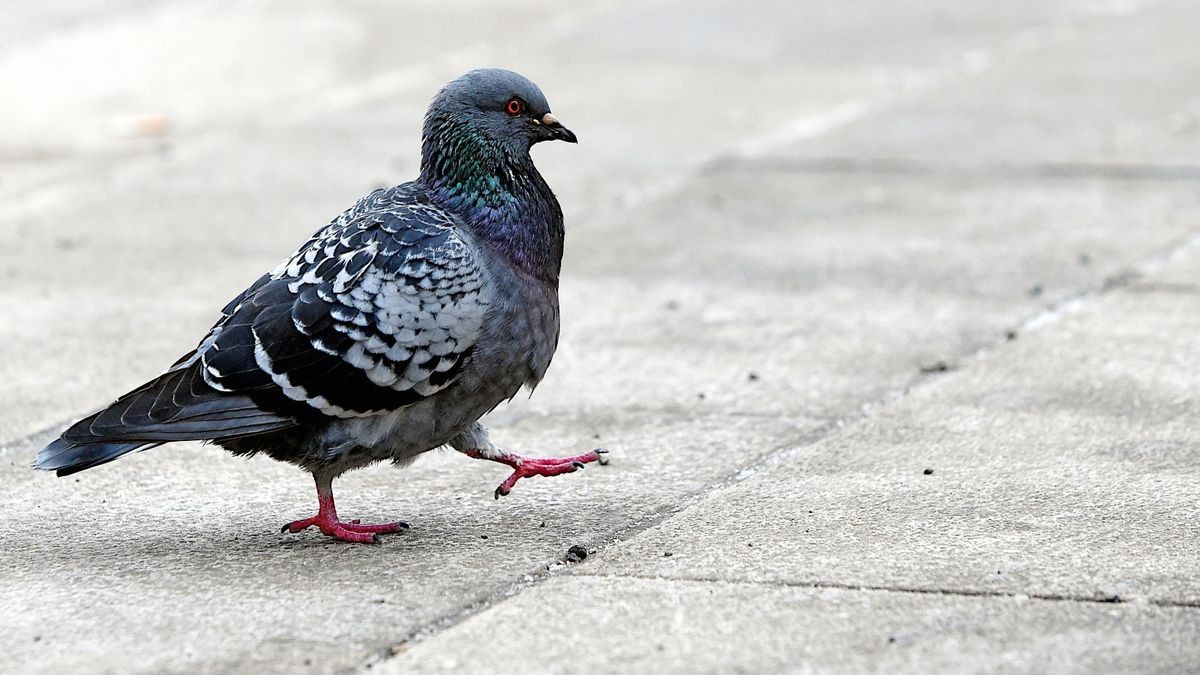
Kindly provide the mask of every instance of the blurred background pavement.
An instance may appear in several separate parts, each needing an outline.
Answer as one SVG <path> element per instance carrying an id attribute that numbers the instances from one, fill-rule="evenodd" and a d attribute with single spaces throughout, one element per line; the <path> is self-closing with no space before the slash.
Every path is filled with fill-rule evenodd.
<path id="1" fill-rule="evenodd" d="M 0 510 L 0 672 L 735 672 L 1184 671 L 1200 659 L 1200 440 L 1196 431 L 1200 306 L 1200 5 L 1188 0 L 710 2 L 277 1 L 47 0 L 0 9 Z M 481 65 L 515 68 L 537 82 L 581 144 L 537 148 L 533 155 L 567 211 L 562 345 L 544 384 L 487 419 L 499 443 L 532 454 L 570 454 L 603 444 L 613 463 L 554 480 L 525 480 L 507 499 L 490 498 L 505 472 L 453 453 L 432 453 L 404 472 L 372 467 L 337 482 L 341 513 L 372 520 L 404 518 L 414 529 L 372 548 L 277 530 L 313 507 L 309 476 L 261 457 L 246 462 L 194 443 L 163 447 L 63 480 L 29 470 L 34 453 L 67 423 L 157 373 L 196 343 L 224 303 L 363 193 L 416 175 L 422 112 L 442 83 Z"/>

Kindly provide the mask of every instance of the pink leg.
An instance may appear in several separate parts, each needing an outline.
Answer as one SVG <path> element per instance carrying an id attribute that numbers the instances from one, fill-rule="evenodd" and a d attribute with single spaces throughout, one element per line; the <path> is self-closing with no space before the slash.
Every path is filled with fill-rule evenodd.
<path id="1" fill-rule="evenodd" d="M 310 518 L 295 521 L 283 526 L 282 531 L 299 532 L 315 525 L 324 534 L 344 541 L 356 543 L 382 543 L 378 535 L 399 532 L 409 529 L 408 523 L 398 522 L 374 525 L 362 525 L 358 519 L 347 522 L 340 521 L 337 515 L 331 484 L 333 478 L 315 475 L 319 507 L 318 514 Z"/>
<path id="2" fill-rule="evenodd" d="M 571 473 L 584 468 L 586 463 L 595 462 L 607 464 L 607 450 L 597 449 L 578 456 L 559 458 L 547 458 L 527 457 L 513 453 L 503 452 L 497 456 L 486 455 L 476 450 L 463 451 L 470 457 L 496 462 L 511 466 L 515 471 L 497 487 L 494 494 L 496 499 L 509 494 L 520 478 L 536 476 L 554 476 L 567 473 Z"/>

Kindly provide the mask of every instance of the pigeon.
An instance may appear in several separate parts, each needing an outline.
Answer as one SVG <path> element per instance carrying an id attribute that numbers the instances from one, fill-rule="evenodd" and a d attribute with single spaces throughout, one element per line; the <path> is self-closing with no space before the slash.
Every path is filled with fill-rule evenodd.
<path id="1" fill-rule="evenodd" d="M 508 494 L 520 478 L 572 473 L 592 462 L 606 463 L 604 449 L 562 458 L 525 457 L 494 445 L 479 418 L 526 387 L 531 390 L 544 378 L 560 336 L 558 285 L 564 239 L 562 208 L 529 156 L 533 144 L 554 140 L 576 143 L 578 138 L 553 115 L 541 90 L 526 77 L 508 70 L 481 68 L 450 82 L 434 97 L 423 122 L 420 176 L 411 182 L 373 191 L 317 232 L 294 253 L 228 303 L 200 343 L 165 372 L 70 427 L 37 454 L 34 466 L 64 476 L 105 464 L 128 453 L 176 441 L 207 440 L 238 456 L 263 455 L 307 469 L 316 480 L 317 515 L 285 524 L 283 531 L 298 532 L 314 526 L 327 536 L 355 543 L 380 543 L 379 535 L 407 530 L 407 523 L 366 524 L 338 519 L 331 482 L 342 473 L 388 459 L 401 468 L 423 453 L 446 445 L 466 455 L 507 465 L 513 472 L 494 490 L 495 499 Z"/>

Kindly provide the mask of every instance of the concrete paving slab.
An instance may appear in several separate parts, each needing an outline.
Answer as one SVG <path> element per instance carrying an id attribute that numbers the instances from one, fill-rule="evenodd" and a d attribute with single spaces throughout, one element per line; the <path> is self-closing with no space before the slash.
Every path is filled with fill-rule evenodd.
<path id="1" fill-rule="evenodd" d="M 1191 670 L 1200 654 L 1194 635 L 1200 627 L 1200 610 L 1146 605 L 1115 605 L 886 592 L 868 592 L 721 582 L 688 582 L 622 577 L 554 578 L 425 641 L 397 647 L 399 655 L 372 670 L 385 673 L 469 672 L 620 673 L 767 673 L 771 672 L 878 673 L 978 672 L 1001 673 L 1181 672 Z"/>
<path id="2" fill-rule="evenodd" d="M 0 656 L 0 672 L 123 671 L 223 672 L 231 670 L 291 673 L 312 665 L 321 673 L 355 668 L 395 640 L 511 588 L 561 560 L 573 544 L 594 547 L 614 531 L 674 507 L 680 498 L 736 471 L 744 456 L 778 449 L 782 440 L 805 432 L 791 420 L 721 417 L 682 420 L 658 415 L 624 416 L 618 420 L 547 420 L 536 416 L 513 420 L 496 434 L 505 443 L 533 454 L 563 454 L 604 444 L 612 450 L 612 464 L 559 478 L 522 481 L 508 498 L 493 500 L 491 491 L 508 473 L 499 467 L 449 452 L 426 456 L 402 473 L 380 469 L 353 473 L 334 483 L 341 515 L 372 521 L 403 519 L 413 526 L 408 533 L 392 536 L 380 547 L 346 546 L 315 533 L 279 534 L 279 526 L 316 509 L 310 476 L 262 457 L 243 462 L 215 448 L 183 443 L 159 448 L 65 480 L 27 470 L 28 452 L 11 453 L 0 466 L 0 509 L 6 516 L 0 526 L 0 598 L 5 599 L 0 628 L 12 641 Z M 563 427 L 585 433 L 562 437 Z M 712 442 L 727 449 L 714 457 Z"/>
<path id="3" fill-rule="evenodd" d="M 957 86 L 937 88 L 909 104 L 894 107 L 887 116 L 848 124 L 840 133 L 795 147 L 792 158 L 808 160 L 833 157 L 885 160 L 917 160 L 955 169 L 957 165 L 992 167 L 1002 171 L 1005 163 L 1042 162 L 1058 172 L 1095 171 L 1111 164 L 1155 167 L 1194 166 L 1200 153 L 1200 97 L 1177 83 L 1200 79 L 1200 62 L 1194 38 L 1194 7 L 1185 0 L 1157 3 L 1118 19 L 1087 19 L 1020 34 L 1005 48 L 965 55 L 980 71 Z"/>
<path id="4" fill-rule="evenodd" d="M 852 428 L 813 446 L 796 448 L 787 461 L 608 551 L 589 573 L 762 581 L 1104 599 L 1145 599 L 1166 604 L 1200 605 L 1200 488 L 1197 483 L 1200 443 L 1194 429 L 1195 393 L 1191 375 L 1200 364 L 1193 338 L 1200 329 L 1200 294 L 1118 292 L 1091 303 L 918 389 Z"/>
<path id="5" fill-rule="evenodd" d="M 1187 182 L 1090 172 L 1048 177 L 1042 170 L 924 170 L 796 165 L 794 144 L 829 137 L 834 158 L 859 152 L 837 128 L 868 117 L 884 128 L 897 108 L 994 73 L 973 104 L 1029 98 L 1056 109 L 1042 71 L 1077 68 L 1097 30 L 1115 43 L 1162 20 L 1183 24 L 1185 7 L 1102 2 L 1018 3 L 969 10 L 948 0 L 911 8 L 830 2 L 793 17 L 787 8 L 699 3 L 526 4 L 499 19 L 469 1 L 444 10 L 476 20 L 462 30 L 440 23 L 403 45 L 392 39 L 408 9 L 370 0 L 339 11 L 331 26 L 361 39 L 335 49 L 305 48 L 330 5 L 289 3 L 286 21 L 271 23 L 272 4 L 234 10 L 229 28 L 288 31 L 280 49 L 244 82 L 254 99 L 211 110 L 198 95 L 181 131 L 141 144 L 100 138 L 84 160 L 47 142 L 0 161 L 0 230 L 14 243 L 0 252 L 1 302 L 11 320 L 0 327 L 0 479 L 13 488 L 5 494 L 0 596 L 21 610 L 2 618 L 15 646 L 0 658 L 0 670 L 349 670 L 408 634 L 435 631 L 538 581 L 571 544 L 595 545 L 632 535 L 725 483 L 743 467 L 767 465 L 922 380 L 1004 340 L 1004 332 L 1045 308 L 1098 288 L 1136 262 L 1174 246 L 1196 226 L 1198 205 Z M 617 455 L 612 466 L 553 481 L 531 481 L 498 505 L 487 499 L 504 472 L 454 455 L 429 456 L 401 476 L 376 469 L 339 480 L 339 504 L 346 515 L 410 517 L 416 529 L 380 549 L 350 550 L 314 536 L 279 536 L 262 525 L 308 514 L 312 492 L 304 475 L 264 460 L 245 464 L 195 444 L 164 448 L 64 482 L 24 469 L 49 428 L 157 372 L 193 342 L 228 298 L 362 192 L 412 175 L 419 118 L 432 89 L 477 62 L 506 64 L 534 75 L 585 141 L 579 148 L 539 148 L 538 160 L 569 209 L 564 340 L 551 376 L 535 396 L 491 417 L 500 441 L 520 450 L 561 453 L 603 443 Z M 1121 428 L 1120 415 L 1152 387 L 1135 375 L 1110 397 L 1050 398 L 1062 420 L 1087 419 L 1087 431 L 1133 444 L 1094 468 L 1080 452 L 1030 467 L 1032 486 L 970 454 L 970 461 L 1002 478 L 968 492 L 969 472 L 956 485 L 968 531 L 992 502 L 1012 507 L 996 528 L 1011 558 L 1028 554 L 1022 496 L 1045 496 L 1027 515 L 1059 526 L 1096 503 L 1107 516 L 1124 488 L 1144 518 L 1153 489 L 1173 508 L 1160 522 L 1179 527 L 1194 500 L 1174 452 L 1191 447 L 1175 418 L 1163 423 L 1165 447 L 1149 425 L 1188 407 L 1187 398 L 1155 405 L 1143 428 Z M 1123 549 L 1114 595 L 1179 603 L 1194 589 L 1185 564 L 1191 543 L 1170 535 L 1139 552 L 1118 548 L 1115 526 L 1099 534 L 1103 563 Z M 881 460 L 851 444 L 827 473 L 884 470 L 883 479 L 848 481 L 838 496 L 889 523 L 876 502 L 894 498 L 939 514 L 946 504 L 913 492 L 900 458 Z M 211 34 L 226 25 L 213 5 L 165 4 L 100 26 L 132 36 L 190 16 Z M 1040 588 L 1054 564 L 1075 572 L 1063 588 L 1089 588 L 1066 543 L 1055 544 L 988 593 Z M 1146 157 L 1174 158 L 1144 107 L 1121 102 L 1094 129 L 1128 128 L 1153 136 Z M 1046 624 L 1069 627 L 1020 654 L 1078 653 L 1091 637 L 1108 640 L 1120 631 L 1080 633 L 1068 612 Z M 151 82 L 174 69 L 212 87 L 217 78 L 194 40 L 176 61 L 144 64 Z M 1011 411 L 1014 451 L 1073 441 L 1064 431 L 1033 441 L 1021 407 Z M 516 53 L 486 33 L 515 33 L 537 14 L 537 38 Z M 1033 122 L 1046 137 L 1072 130 L 1073 116 L 1047 114 Z M 254 42 L 222 40 L 221 63 L 254 58 Z M 1169 608 L 1148 608 L 1167 635 L 1190 624 Z M 1145 541 L 1155 532 L 1130 515 L 1113 520 Z M 108 111 L 85 87 L 62 101 Z M 731 574 L 753 569 L 728 536 L 731 562 Z M 1142 86 L 1165 109 L 1178 109 L 1178 95 Z M 1164 49 L 1186 50 L 1181 31 L 1163 29 Z M 1114 355 L 1118 370 L 1141 363 L 1137 351 Z M 274 77 L 282 60 L 312 77 Z M 1157 64 L 1186 75 L 1191 65 L 1164 56 Z M 1153 302 L 1132 320 L 1160 321 Z M 61 56 L 83 43 L 66 44 L 36 53 Z M 1021 364 L 1048 370 L 1058 364 L 1028 357 Z M 1181 376 L 1154 393 L 1180 393 Z M 1136 475 L 1120 486 L 1113 464 Z M 871 502 L 880 484 L 893 491 Z"/>
<path id="6" fill-rule="evenodd" d="M 532 404 L 610 405 L 614 398 L 639 407 L 662 406 L 837 418 L 906 385 L 926 370 L 951 365 L 980 347 L 1001 342 L 1029 316 L 1126 271 L 1132 262 L 1171 248 L 1200 222 L 1200 201 L 1188 185 L 1127 184 L 1120 181 L 1009 181 L 897 176 L 806 176 L 730 172 L 699 181 L 678 196 L 630 213 L 626 222 L 601 232 L 585 228 L 568 263 L 565 315 L 571 328 L 556 367 L 564 367 Z M 686 223 L 686 246 L 667 223 Z M 793 207 L 784 214 L 772 209 L 791 195 Z M 588 403 L 571 394 L 586 389 L 596 394 Z"/>

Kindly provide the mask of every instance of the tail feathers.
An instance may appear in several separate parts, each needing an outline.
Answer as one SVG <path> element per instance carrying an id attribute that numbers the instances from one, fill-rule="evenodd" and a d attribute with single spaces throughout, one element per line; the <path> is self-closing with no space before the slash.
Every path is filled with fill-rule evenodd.
<path id="1" fill-rule="evenodd" d="M 291 419 L 261 409 L 247 395 L 215 390 L 204 381 L 196 366 L 184 370 L 170 371 L 121 397 L 106 408 L 74 424 L 63 433 L 64 440 L 80 444 L 107 441 L 159 441 L 217 439 L 246 435 L 290 426 L 295 423 Z"/>
<path id="2" fill-rule="evenodd" d="M 59 438 L 38 452 L 34 465 L 38 469 L 55 471 L 58 476 L 65 476 L 112 461 L 132 451 L 154 447 L 160 444 L 141 442 L 76 444 Z"/>
<path id="3" fill-rule="evenodd" d="M 36 468 L 56 471 L 60 477 L 106 463 L 132 451 L 145 449 L 173 441 L 194 440 L 220 440 L 286 429 L 296 424 L 293 419 L 261 409 L 246 395 L 215 390 L 205 382 L 197 365 L 170 371 L 123 396 L 106 408 L 72 425 L 55 441 L 39 452 L 34 464 Z"/>

